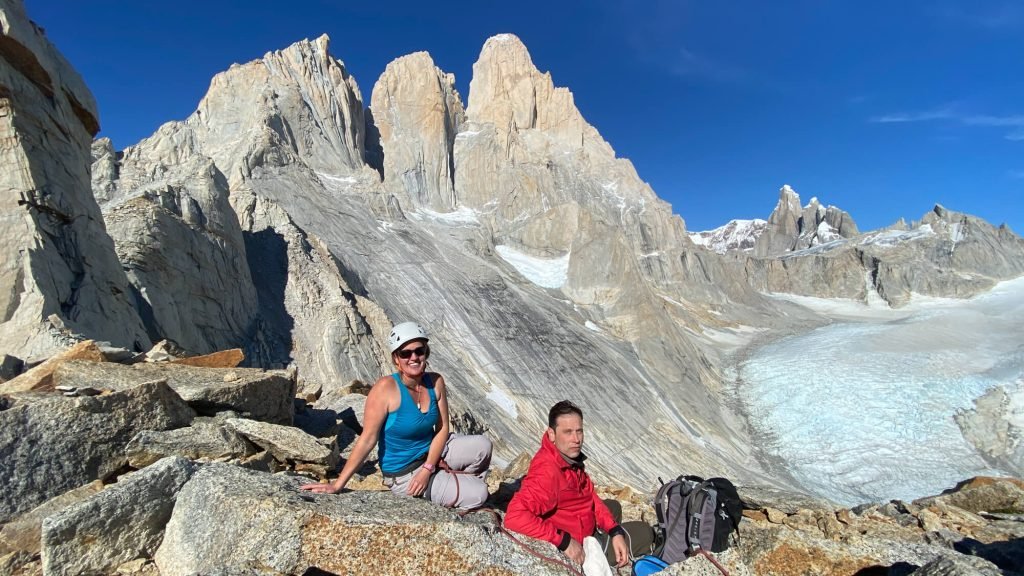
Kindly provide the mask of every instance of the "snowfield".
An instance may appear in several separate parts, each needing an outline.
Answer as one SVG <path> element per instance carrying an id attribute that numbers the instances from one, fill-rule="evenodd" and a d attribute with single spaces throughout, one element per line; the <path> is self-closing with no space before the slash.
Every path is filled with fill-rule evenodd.
<path id="1" fill-rule="evenodd" d="M 904 309 L 890 311 L 874 306 L 855 305 L 818 299 L 801 299 L 801 303 L 844 320 L 798 336 L 777 341 L 753 352 L 739 367 L 740 395 L 754 427 L 766 441 L 765 450 L 785 462 L 793 476 L 808 490 L 845 505 L 894 499 L 910 500 L 946 489 L 963 479 L 979 474 L 1005 475 L 1010 472 L 991 469 L 963 437 L 952 416 L 960 409 L 972 409 L 974 400 L 994 386 L 1024 380 L 1024 286 L 1023 278 L 999 284 L 990 293 L 966 300 L 915 297 Z"/>

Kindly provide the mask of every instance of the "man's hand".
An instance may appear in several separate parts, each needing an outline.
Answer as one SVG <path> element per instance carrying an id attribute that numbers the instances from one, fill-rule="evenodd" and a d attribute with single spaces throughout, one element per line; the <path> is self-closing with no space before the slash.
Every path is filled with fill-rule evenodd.
<path id="1" fill-rule="evenodd" d="M 414 474 L 408 485 L 407 492 L 410 496 L 417 497 L 421 496 L 425 490 L 431 474 L 427 469 L 420 467 Z"/>
<path id="2" fill-rule="evenodd" d="M 611 541 L 612 546 L 615 553 L 616 563 L 616 567 L 624 567 L 629 560 L 629 551 L 624 537 L 620 534 L 616 534 Z"/>
<path id="3" fill-rule="evenodd" d="M 574 539 L 571 539 L 569 545 L 564 553 L 568 558 L 580 565 L 582 565 L 585 558 L 585 554 L 581 544 Z"/>

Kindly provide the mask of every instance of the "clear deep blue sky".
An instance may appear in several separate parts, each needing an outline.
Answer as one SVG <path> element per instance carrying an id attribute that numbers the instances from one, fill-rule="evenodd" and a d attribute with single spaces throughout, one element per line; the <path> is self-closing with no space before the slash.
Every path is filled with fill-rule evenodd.
<path id="1" fill-rule="evenodd" d="M 441 69 L 454 73 L 465 103 L 474 62 L 488 36 L 509 31 L 524 40 L 537 67 L 573 92 L 582 114 L 694 230 L 713 228 L 733 218 L 768 218 L 783 183 L 793 185 L 805 203 L 813 196 L 849 211 L 863 231 L 883 226 L 900 218 L 917 219 L 936 203 L 1024 230 L 1024 3 L 1016 1 L 878 1 L 874 0 L 734 1 L 521 0 L 517 2 L 391 2 L 219 0 L 135 1 L 27 0 L 28 12 L 82 75 L 98 100 L 102 130 L 121 149 L 151 134 L 162 122 L 184 119 L 194 110 L 215 73 L 303 39 L 330 34 L 332 52 L 355 76 L 367 104 L 374 83 L 390 60 L 426 49 Z"/>

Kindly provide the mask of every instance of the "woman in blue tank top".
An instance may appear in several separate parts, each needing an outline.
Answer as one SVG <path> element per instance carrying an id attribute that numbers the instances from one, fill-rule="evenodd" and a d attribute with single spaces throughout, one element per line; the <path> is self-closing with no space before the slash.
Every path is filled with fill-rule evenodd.
<path id="1" fill-rule="evenodd" d="M 301 487 L 309 491 L 337 493 L 342 490 L 376 443 L 384 483 L 396 494 L 425 498 L 443 505 L 469 509 L 481 506 L 488 496 L 485 480 L 491 457 L 491 442 L 484 436 L 450 434 L 445 379 L 439 374 L 427 371 L 427 363 L 430 353 L 426 331 L 417 324 L 408 322 L 394 326 L 388 340 L 396 370 L 393 374 L 380 378 L 371 389 L 365 404 L 363 430 L 338 478 L 330 484 L 309 484 Z"/>

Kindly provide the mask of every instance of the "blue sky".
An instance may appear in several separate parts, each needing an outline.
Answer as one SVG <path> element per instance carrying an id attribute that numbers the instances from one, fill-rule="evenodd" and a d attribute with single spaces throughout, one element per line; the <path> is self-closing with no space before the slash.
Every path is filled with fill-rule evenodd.
<path id="1" fill-rule="evenodd" d="M 355 76 L 367 104 L 374 83 L 390 60 L 415 51 L 427 50 L 441 69 L 454 73 L 465 103 L 473 64 L 485 40 L 496 33 L 513 32 L 525 42 L 537 67 L 573 92 L 582 114 L 695 231 L 716 227 L 733 218 L 768 218 L 783 183 L 793 185 L 805 203 L 811 196 L 849 211 L 862 230 L 886 226 L 901 217 L 916 220 L 936 203 L 1024 230 L 1024 3 L 1009 1 L 691 1 L 563 0 L 504 2 L 395 2 L 180 0 L 175 2 L 28 0 L 27 11 L 82 75 L 98 100 L 102 130 L 121 149 L 149 135 L 163 122 L 184 119 L 194 110 L 215 73 L 303 39 L 330 34 L 332 52 Z"/>

